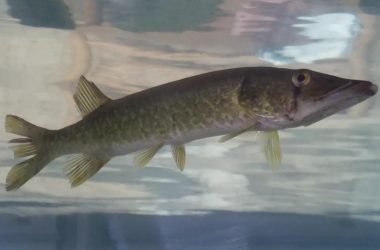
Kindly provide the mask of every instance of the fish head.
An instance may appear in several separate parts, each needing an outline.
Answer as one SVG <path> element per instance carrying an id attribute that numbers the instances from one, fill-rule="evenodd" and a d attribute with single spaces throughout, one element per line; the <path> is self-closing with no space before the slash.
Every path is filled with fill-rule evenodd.
<path id="1" fill-rule="evenodd" d="M 345 109 L 355 105 L 369 98 L 377 93 L 377 86 L 369 81 L 348 79 L 304 69 L 290 69 L 264 68 L 258 73 L 250 75 L 243 83 L 241 90 L 241 100 L 246 106 L 248 102 L 251 107 L 258 105 L 253 109 L 253 114 L 258 118 L 262 130 L 268 130 L 302 126 L 307 126 Z M 255 78 L 258 83 L 253 83 Z"/>

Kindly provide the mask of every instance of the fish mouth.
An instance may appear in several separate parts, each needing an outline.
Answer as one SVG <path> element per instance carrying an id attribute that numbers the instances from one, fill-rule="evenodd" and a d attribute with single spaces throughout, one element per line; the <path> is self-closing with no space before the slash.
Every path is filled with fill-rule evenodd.
<path id="1" fill-rule="evenodd" d="M 376 94 L 378 90 L 378 86 L 368 81 L 350 80 L 348 83 L 336 88 L 317 98 L 312 101 L 301 101 L 303 108 L 299 115 L 304 118 L 301 118 L 302 122 L 301 123 L 305 126 L 307 126 L 343 110 L 353 106 L 363 101 Z"/>
<path id="2" fill-rule="evenodd" d="M 376 94 L 378 89 L 377 85 L 374 84 L 368 81 L 362 81 L 352 80 L 354 81 L 349 81 L 348 83 L 343 85 L 328 92 L 324 95 L 320 96 L 317 100 L 317 101 L 325 98 L 338 93 L 343 92 L 346 90 L 351 90 L 359 94 L 363 94 L 367 96 L 372 96 Z"/>
<path id="3" fill-rule="evenodd" d="M 355 88 L 358 92 L 360 92 L 368 97 L 373 96 L 377 93 L 378 89 L 377 85 L 374 84 L 370 82 L 366 81 L 354 81 L 349 87 Z"/>

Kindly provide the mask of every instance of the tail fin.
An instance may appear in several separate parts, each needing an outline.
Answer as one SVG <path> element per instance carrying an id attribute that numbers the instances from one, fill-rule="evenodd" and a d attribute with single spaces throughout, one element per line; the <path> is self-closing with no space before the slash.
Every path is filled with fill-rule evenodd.
<path id="1" fill-rule="evenodd" d="M 19 117 L 11 115 L 7 115 L 5 121 L 5 131 L 11 133 L 27 137 L 28 138 L 19 138 L 8 141 L 11 143 L 17 143 L 17 145 L 12 145 L 10 149 L 13 149 L 15 158 L 34 155 L 33 157 L 13 166 L 6 177 L 6 190 L 8 191 L 20 188 L 25 183 L 40 171 L 40 170 L 56 157 L 44 147 L 42 137 L 49 132 L 49 130 L 39 127 L 30 123 Z"/>

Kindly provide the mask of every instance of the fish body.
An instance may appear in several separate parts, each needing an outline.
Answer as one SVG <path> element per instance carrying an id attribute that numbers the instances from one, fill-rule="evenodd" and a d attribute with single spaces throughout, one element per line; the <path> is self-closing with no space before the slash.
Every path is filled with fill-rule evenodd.
<path id="1" fill-rule="evenodd" d="M 53 141 L 62 142 L 60 146 L 61 153 L 75 153 L 82 148 L 86 148 L 91 151 L 98 150 L 114 155 L 121 155 L 156 145 L 160 143 L 180 145 L 193 140 L 211 136 L 225 134 L 251 126 L 257 121 L 245 109 L 241 107 L 238 100 L 244 69 L 238 69 L 217 74 L 213 73 L 189 78 L 145 90 L 117 100 L 109 101 L 92 112 L 76 123 L 53 133 Z"/>
<path id="2" fill-rule="evenodd" d="M 203 74 L 179 80 L 141 91 L 113 101 L 106 96 L 92 83 L 81 77 L 74 98 L 83 117 L 80 121 L 58 130 L 50 130 L 38 127 L 16 116 L 8 115 L 6 119 L 6 130 L 25 137 L 10 141 L 18 144 L 14 146 L 15 156 L 22 157 L 32 155 L 35 156 L 14 166 L 7 177 L 7 190 L 17 189 L 37 173 L 48 163 L 59 156 L 67 154 L 80 154 L 66 166 L 66 172 L 73 186 L 79 185 L 92 176 L 113 157 L 145 149 L 137 158 L 138 165 L 145 165 L 163 145 L 171 145 L 174 159 L 182 171 L 185 163 L 185 143 L 210 136 L 225 135 L 224 141 L 247 131 L 262 131 L 268 139 L 264 140 L 269 158 L 273 155 L 278 158 L 281 153 L 279 149 L 277 130 L 311 124 L 337 112 L 363 101 L 377 92 L 377 86 L 369 82 L 340 78 L 304 69 L 297 70 L 266 67 L 248 67 L 223 70 Z"/>

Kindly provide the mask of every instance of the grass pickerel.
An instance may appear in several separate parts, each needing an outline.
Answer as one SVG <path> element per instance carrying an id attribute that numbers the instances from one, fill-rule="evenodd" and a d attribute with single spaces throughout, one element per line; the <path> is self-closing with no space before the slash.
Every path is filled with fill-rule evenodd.
<path id="1" fill-rule="evenodd" d="M 65 167 L 65 172 L 72 186 L 78 186 L 98 172 L 111 158 L 141 150 L 135 159 L 136 165 L 145 166 L 164 145 L 170 145 L 174 159 L 179 169 L 183 170 L 185 166 L 185 143 L 207 137 L 222 135 L 222 142 L 248 131 L 258 131 L 259 141 L 271 166 L 281 162 L 281 150 L 277 130 L 309 125 L 337 112 L 352 106 L 376 94 L 377 86 L 367 81 L 346 79 L 305 69 L 291 69 L 267 67 L 247 67 L 216 71 L 190 77 L 147 89 L 115 100 L 110 99 L 97 88 L 95 84 L 82 76 L 79 81 L 74 99 L 84 119 L 58 130 L 51 130 L 39 127 L 13 115 L 6 115 L 5 130 L 24 137 L 10 140 L 15 158 L 33 156 L 12 167 L 6 178 L 6 190 L 16 190 L 35 175 L 45 166 L 57 157 L 68 154 L 77 154 Z"/>

